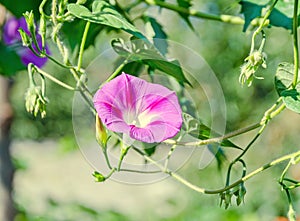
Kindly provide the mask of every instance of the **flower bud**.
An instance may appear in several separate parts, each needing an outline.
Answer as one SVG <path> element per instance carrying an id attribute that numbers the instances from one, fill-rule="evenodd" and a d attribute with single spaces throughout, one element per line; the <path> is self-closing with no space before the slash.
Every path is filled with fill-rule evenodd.
<path id="1" fill-rule="evenodd" d="M 28 12 L 27 10 L 27 12 L 23 14 L 25 18 L 27 25 L 28 29 L 32 36 L 34 36 L 36 32 L 36 28 L 34 20 L 34 15 L 32 11 Z"/>
<path id="2" fill-rule="evenodd" d="M 92 174 L 96 179 L 96 182 L 104 182 L 106 179 L 102 174 L 96 171 Z"/>
<path id="3" fill-rule="evenodd" d="M 101 145 L 101 147 L 105 149 L 106 148 L 108 139 L 107 132 L 101 120 L 98 115 L 97 113 L 96 115 L 96 138 L 97 142 Z"/>
<path id="4" fill-rule="evenodd" d="M 30 38 L 25 31 L 21 28 L 17 31 L 19 31 L 22 41 L 22 45 L 27 47 L 31 45 L 31 40 Z"/>

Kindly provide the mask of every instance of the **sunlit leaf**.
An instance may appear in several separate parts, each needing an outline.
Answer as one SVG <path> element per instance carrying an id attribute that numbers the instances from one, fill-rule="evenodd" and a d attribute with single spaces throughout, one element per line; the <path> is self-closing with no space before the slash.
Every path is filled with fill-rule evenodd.
<path id="1" fill-rule="evenodd" d="M 112 41 L 112 46 L 115 51 L 121 56 L 129 60 L 130 61 L 139 62 L 149 66 L 153 69 L 161 70 L 162 72 L 175 78 L 181 84 L 185 83 L 189 84 L 188 80 L 185 77 L 181 67 L 177 60 L 172 60 L 170 61 L 160 54 L 159 52 L 153 45 L 145 43 L 144 41 L 132 41 L 130 46 L 126 45 L 121 39 L 116 39 Z"/>
<path id="2" fill-rule="evenodd" d="M 275 83 L 276 89 L 278 93 L 282 98 L 287 108 L 297 113 L 300 113 L 300 86 L 298 83 L 295 89 L 291 87 L 293 81 L 294 75 L 294 68 L 293 64 L 287 63 L 282 63 L 278 65 L 278 66 L 275 77 Z"/>
<path id="3" fill-rule="evenodd" d="M 93 3 L 92 7 L 92 11 L 91 11 L 87 8 L 81 5 L 75 4 L 69 4 L 67 8 L 70 13 L 76 17 L 90 22 L 104 25 L 112 27 L 116 29 L 121 29 L 137 37 L 137 38 L 144 39 L 145 37 L 137 28 L 126 20 L 113 6 L 106 2 L 105 1 L 95 0 Z"/>
<path id="4" fill-rule="evenodd" d="M 183 125 L 182 129 L 188 133 L 190 135 L 198 139 L 203 140 L 208 139 L 214 137 L 220 137 L 221 135 L 211 130 L 212 129 L 202 123 L 197 119 L 186 113 L 183 113 Z M 221 146 L 230 147 L 241 149 L 241 148 L 236 145 L 229 140 L 227 139 L 225 139 L 220 142 L 220 144 Z"/>
<path id="5" fill-rule="evenodd" d="M 272 26 L 282 27 L 286 29 L 292 29 L 293 4 L 292 2 L 283 2 L 279 1 L 276 5 L 275 7 L 268 18 L 269 20 L 269 24 Z M 250 24 L 253 19 L 260 17 L 262 17 L 262 11 L 268 8 L 269 7 L 268 2 L 262 1 L 248 0 L 250 1 L 240 1 L 241 7 L 242 5 L 241 12 L 245 18 L 245 23 L 242 31 L 246 31 L 247 28 Z"/>

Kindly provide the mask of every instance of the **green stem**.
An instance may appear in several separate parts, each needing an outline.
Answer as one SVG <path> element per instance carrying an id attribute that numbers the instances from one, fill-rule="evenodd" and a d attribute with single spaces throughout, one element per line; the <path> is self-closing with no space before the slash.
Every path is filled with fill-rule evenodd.
<path id="1" fill-rule="evenodd" d="M 124 145 L 126 144 L 122 144 L 121 152 L 119 162 L 117 167 L 117 171 L 120 171 L 124 158 L 127 154 L 130 147 L 125 147 Z"/>
<path id="2" fill-rule="evenodd" d="M 231 170 L 234 164 L 231 163 L 229 166 L 226 179 L 226 186 L 228 186 L 230 184 Z M 236 162 L 240 162 L 242 164 L 243 168 L 242 176 L 240 177 L 244 177 L 246 174 L 246 163 L 241 159 L 240 159 Z"/>
<path id="3" fill-rule="evenodd" d="M 200 12 L 192 9 L 188 9 L 172 4 L 163 1 L 157 0 L 144 0 L 145 3 L 149 5 L 154 5 L 171 10 L 176 12 L 195 17 L 207 19 L 217 21 L 234 24 L 242 25 L 244 24 L 244 20 L 241 17 L 229 15 L 216 15 Z"/>
<path id="4" fill-rule="evenodd" d="M 227 180 L 226 185 L 228 185 L 230 176 L 230 174 L 232 167 L 236 162 L 240 161 L 243 156 L 244 156 L 254 143 L 260 136 L 266 127 L 269 121 L 279 114 L 280 113 L 285 109 L 285 105 L 283 104 L 276 109 L 276 108 L 279 104 L 281 102 L 281 98 L 279 98 L 274 105 L 266 111 L 260 123 L 261 127 L 257 134 L 256 135 L 250 142 L 242 152 L 242 153 L 235 158 L 230 164 L 228 168 L 227 176 Z"/>
<path id="5" fill-rule="evenodd" d="M 51 56 L 47 54 L 44 54 L 46 57 L 58 65 L 62 67 L 68 69 L 73 68 L 75 67 L 71 66 L 65 65 L 57 60 Z"/>
<path id="6" fill-rule="evenodd" d="M 105 176 L 105 180 L 109 179 L 116 171 L 116 168 L 112 168 L 109 174 Z"/>
<path id="7" fill-rule="evenodd" d="M 293 87 L 294 88 L 296 87 L 298 79 L 299 62 L 299 58 L 298 41 L 298 34 L 297 30 L 298 26 L 298 0 L 294 0 L 294 7 L 293 24 L 293 41 L 294 59 L 294 72 Z"/>
<path id="8" fill-rule="evenodd" d="M 296 221 L 296 215 L 293 207 L 292 200 L 290 193 L 288 189 L 285 189 L 286 194 L 288 199 L 289 209 L 287 216 L 288 214 L 288 220 L 291 221 Z"/>
<path id="9" fill-rule="evenodd" d="M 55 27 L 56 25 L 57 27 L 58 22 L 57 24 L 57 0 L 52 0 L 51 15 L 52 21 Z"/>
<path id="10" fill-rule="evenodd" d="M 39 6 L 39 13 L 41 14 L 45 14 L 43 9 L 45 5 L 48 0 L 43 0 Z"/>
<path id="11" fill-rule="evenodd" d="M 36 70 L 34 65 L 33 63 L 29 63 L 27 67 L 29 80 L 30 87 L 36 86 L 36 84 L 33 77 L 33 72 Z"/>
<path id="12" fill-rule="evenodd" d="M 75 91 L 75 88 L 72 87 L 59 80 L 46 72 L 36 66 L 35 67 L 36 69 L 39 73 L 55 83 L 69 90 L 74 91 Z"/>
<path id="13" fill-rule="evenodd" d="M 165 169 L 167 169 L 169 162 L 169 161 L 171 157 L 171 156 L 175 150 L 177 146 L 175 143 L 174 145 L 171 146 L 173 147 L 171 147 L 169 152 L 165 161 Z M 184 136 L 183 132 L 178 138 L 176 141 L 178 141 Z"/>
<path id="14" fill-rule="evenodd" d="M 261 126 L 261 123 L 257 123 L 244 128 L 242 128 L 224 135 L 219 137 L 203 140 L 191 142 L 179 142 L 172 140 L 168 140 L 164 141 L 164 143 L 173 145 L 190 146 L 197 146 L 206 145 L 212 143 L 217 143 L 222 141 L 223 140 L 231 138 L 245 133 L 253 130 Z"/>
<path id="15" fill-rule="evenodd" d="M 171 171 L 166 168 L 162 165 L 157 162 L 150 157 L 146 155 L 140 150 L 138 148 L 132 147 L 136 152 L 143 156 L 145 160 L 152 163 L 156 166 L 161 170 L 161 172 L 165 173 L 169 175 L 181 183 L 194 190 L 201 193 L 205 193 L 205 189 L 203 188 L 201 188 L 193 184 L 186 180 L 182 177 L 174 172 Z"/>
<path id="16" fill-rule="evenodd" d="M 262 21 L 258 27 L 254 32 L 252 36 L 251 45 L 250 54 L 252 54 L 254 52 L 255 48 L 255 39 L 257 35 L 261 32 L 263 28 L 266 24 L 266 22 L 271 13 L 278 1 L 279 0 L 275 0 L 268 10 L 267 11 L 262 20 Z"/>
<path id="17" fill-rule="evenodd" d="M 289 160 L 298 156 L 300 156 L 300 151 L 298 151 L 293 153 L 285 155 L 268 163 L 257 169 L 253 171 L 239 180 L 235 182 L 230 185 L 218 190 L 205 190 L 205 193 L 210 194 L 216 194 L 221 193 L 234 187 L 241 183 L 242 183 L 248 180 L 254 176 L 260 173 L 269 168 L 279 164 L 285 161 Z"/>
<path id="18" fill-rule="evenodd" d="M 103 153 L 105 157 L 106 162 L 109 168 L 109 169 L 113 169 L 112 168 L 107 152 L 107 148 L 105 148 L 104 150 L 103 148 Z"/>
<path id="19" fill-rule="evenodd" d="M 146 171 L 137 170 L 127 169 L 123 169 L 121 167 L 119 171 L 122 172 L 126 172 L 137 173 L 148 174 L 161 173 L 161 171 L 160 170 Z"/>
<path id="20" fill-rule="evenodd" d="M 89 20 L 86 24 L 82 38 L 81 44 L 80 47 L 79 56 L 78 60 L 77 71 L 79 71 L 81 69 L 83 54 L 86 41 L 88 32 L 90 27 L 90 23 Z"/>
<path id="21" fill-rule="evenodd" d="M 266 124 L 262 126 L 262 127 L 256 135 L 250 142 L 243 151 L 243 152 L 234 159 L 231 164 L 235 164 L 237 162 L 243 157 L 253 144 L 259 137 L 262 133 L 266 126 Z"/>
<path id="22" fill-rule="evenodd" d="M 256 175 L 271 167 L 279 164 L 287 160 L 289 160 L 297 157 L 300 156 L 300 151 L 286 155 L 283 156 L 268 163 L 257 169 L 233 183 L 232 184 L 220 189 L 214 190 L 208 190 L 200 187 L 193 184 L 174 172 L 171 171 L 167 169 L 162 165 L 157 162 L 150 157 L 145 154 L 140 150 L 138 148 L 132 147 L 133 151 L 134 150 L 141 155 L 148 161 L 152 163 L 158 167 L 161 171 L 161 172 L 165 173 L 169 175 L 181 183 L 194 190 L 197 192 L 207 194 L 218 194 L 231 189 L 236 186 L 246 181 Z"/>
<path id="23" fill-rule="evenodd" d="M 118 75 L 127 63 L 128 61 L 128 59 L 126 59 L 120 64 L 122 65 L 119 65 L 117 69 L 112 73 L 108 79 L 99 86 L 99 88 L 102 88 L 103 86 L 104 85 L 110 81 Z"/>

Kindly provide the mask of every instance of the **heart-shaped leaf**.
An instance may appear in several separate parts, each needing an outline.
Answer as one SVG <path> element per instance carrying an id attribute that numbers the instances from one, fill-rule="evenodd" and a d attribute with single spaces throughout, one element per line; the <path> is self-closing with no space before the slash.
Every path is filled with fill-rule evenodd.
<path id="1" fill-rule="evenodd" d="M 279 64 L 276 72 L 275 79 L 275 83 L 276 89 L 278 93 L 282 98 L 287 108 L 297 113 L 300 113 L 300 86 L 299 84 L 294 88 L 291 87 L 294 76 L 294 68 L 293 64 L 288 63 L 284 62 Z"/>

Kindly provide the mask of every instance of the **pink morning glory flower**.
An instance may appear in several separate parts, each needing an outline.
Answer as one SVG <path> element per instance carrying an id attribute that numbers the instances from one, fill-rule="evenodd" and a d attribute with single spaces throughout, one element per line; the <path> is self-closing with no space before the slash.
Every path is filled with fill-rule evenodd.
<path id="1" fill-rule="evenodd" d="M 161 142 L 176 135 L 180 130 L 182 123 L 182 112 L 175 92 L 170 90 L 162 85 L 150 83 L 142 79 L 123 73 L 104 85 L 102 88 L 97 91 L 93 99 L 95 108 L 101 120 L 109 130 L 127 135 L 133 139 L 149 143 Z"/>
<path id="2" fill-rule="evenodd" d="M 18 30 L 21 28 L 29 35 L 30 35 L 30 33 L 27 27 L 27 25 L 24 16 L 19 19 L 18 19 L 14 17 L 10 17 L 6 22 L 3 28 L 3 40 L 6 45 L 12 45 L 10 46 L 19 45 L 21 46 L 16 47 L 16 53 L 20 56 L 21 60 L 24 65 L 29 65 L 27 64 L 32 63 L 39 67 L 42 67 L 46 63 L 48 59 L 46 58 L 41 58 L 35 55 L 29 48 L 22 46 L 22 42 L 21 37 Z M 41 36 L 37 33 L 36 32 L 37 41 L 40 49 L 41 48 L 42 48 Z M 49 50 L 47 46 L 45 47 L 46 51 L 49 55 Z M 34 44 L 33 46 L 34 50 L 38 53 L 37 49 Z"/>

